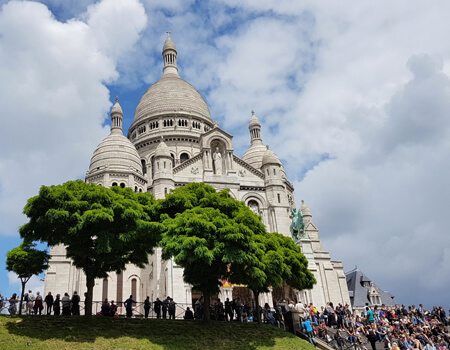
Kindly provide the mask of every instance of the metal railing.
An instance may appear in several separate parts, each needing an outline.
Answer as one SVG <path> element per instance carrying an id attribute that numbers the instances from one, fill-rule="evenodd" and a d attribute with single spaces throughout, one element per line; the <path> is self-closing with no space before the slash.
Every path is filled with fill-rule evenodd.
<path id="1" fill-rule="evenodd" d="M 0 305 L 0 315 L 19 315 L 19 306 L 20 300 L 14 303 L 15 308 L 11 309 L 9 300 L 4 300 L 2 305 Z M 192 304 L 175 303 L 175 319 L 183 319 L 188 306 L 193 310 Z M 132 313 L 135 318 L 145 317 L 144 302 L 133 303 Z M 92 301 L 92 315 L 101 315 L 101 310 L 103 302 L 99 301 Z M 126 310 L 123 302 L 115 304 L 117 305 L 117 310 L 116 315 L 123 318 L 126 314 Z M 157 318 L 157 315 L 154 309 L 154 305 L 152 302 L 150 307 L 148 318 Z M 85 314 L 85 306 L 84 302 L 80 302 L 79 307 L 81 316 Z M 169 319 L 169 313 L 167 308 L 165 314 L 162 305 L 160 315 L 162 319 L 165 315 Z M 27 311 L 26 302 L 23 300 L 22 307 L 22 315 L 26 315 Z M 47 307 L 45 303 L 43 303 L 42 315 L 46 314 Z M 54 314 L 53 309 L 50 315 Z M 60 309 L 62 314 L 62 304 Z"/>

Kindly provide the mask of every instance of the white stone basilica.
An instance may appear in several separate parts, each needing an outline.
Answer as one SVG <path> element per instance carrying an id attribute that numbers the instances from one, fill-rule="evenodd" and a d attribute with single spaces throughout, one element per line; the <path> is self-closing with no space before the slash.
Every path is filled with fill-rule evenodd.
<path id="1" fill-rule="evenodd" d="M 276 154 L 263 144 L 261 137 L 261 125 L 253 112 L 249 124 L 251 145 L 241 159 L 234 154 L 233 137 L 219 127 L 218 123 L 213 121 L 207 105 L 197 90 L 178 75 L 177 52 L 174 42 L 168 36 L 162 51 L 164 65 L 162 78 L 151 86 L 142 97 L 136 109 L 133 122 L 128 131 L 128 138 L 123 135 L 122 125 L 123 113 L 117 98 L 111 112 L 111 134 L 102 141 L 93 154 L 85 181 L 107 187 L 116 186 L 129 187 L 138 192 L 145 191 L 152 192 L 157 199 L 162 198 L 171 190 L 191 182 L 204 182 L 219 190 L 229 188 L 233 197 L 244 202 L 261 217 L 268 230 L 290 236 L 291 209 L 295 208 L 294 187 L 287 179 L 284 167 Z M 178 303 L 192 303 L 193 296 L 190 285 L 183 281 L 183 270 L 171 261 L 162 261 L 160 249 L 156 249 L 155 254 L 149 257 L 149 264 L 143 270 L 131 265 L 120 274 L 110 273 L 108 278 L 96 280 L 93 300 L 98 301 L 106 299 L 124 301 L 131 293 L 137 301 L 142 301 L 149 295 L 151 300 L 162 299 L 169 295 Z M 309 267 L 318 282 L 312 290 L 297 292 L 295 296 L 305 303 L 313 302 L 317 306 L 325 305 L 329 300 L 335 303 L 350 303 L 346 280 L 341 262 L 331 261 L 329 254 L 325 251 L 307 206 L 302 204 L 301 209 L 304 217 L 306 238 L 300 241 L 303 251 L 309 262 Z M 57 246 L 51 249 L 50 266 L 46 273 L 44 294 L 50 291 L 54 294 L 77 291 L 82 297 L 85 290 L 85 278 L 83 272 L 73 266 L 71 261 L 65 257 L 65 247 Z M 222 298 L 234 296 L 233 289 L 238 288 L 224 282 L 221 294 Z M 269 292 L 260 302 L 272 302 L 272 296 Z"/>

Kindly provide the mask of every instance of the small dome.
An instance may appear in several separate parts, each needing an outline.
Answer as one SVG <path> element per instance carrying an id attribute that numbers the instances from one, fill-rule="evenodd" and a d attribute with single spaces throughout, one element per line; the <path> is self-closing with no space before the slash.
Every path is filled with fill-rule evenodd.
<path id="1" fill-rule="evenodd" d="M 267 147 L 266 151 L 262 159 L 262 166 L 270 164 L 273 164 L 282 165 L 281 162 L 276 154 Z"/>
<path id="2" fill-rule="evenodd" d="M 253 129 L 255 127 L 261 127 L 261 125 L 257 117 L 255 115 L 253 110 L 252 112 L 252 116 L 249 123 L 249 129 Z"/>
<path id="3" fill-rule="evenodd" d="M 123 112 L 121 106 L 120 106 L 118 97 L 116 97 L 116 102 L 113 107 L 111 111 L 111 115 L 116 114 L 121 114 L 123 117 Z"/>
<path id="4" fill-rule="evenodd" d="M 108 168 L 109 171 L 119 171 L 137 173 L 143 177 L 140 157 L 136 149 L 129 139 L 120 133 L 112 133 L 102 141 L 94 152 L 90 162 L 89 173 Z"/>
<path id="5" fill-rule="evenodd" d="M 245 153 L 242 158 L 243 162 L 244 161 L 256 169 L 261 169 L 262 163 L 262 159 L 267 149 L 262 143 L 260 144 L 256 144 L 251 146 Z"/>
<path id="6" fill-rule="evenodd" d="M 168 36 L 164 44 L 163 49 L 163 53 L 166 50 L 171 49 L 176 51 L 176 47 L 173 41 L 170 37 L 171 36 Z"/>
<path id="7" fill-rule="evenodd" d="M 155 157 L 166 157 L 171 158 L 171 154 L 169 149 L 165 142 L 163 141 L 161 141 L 157 147 L 155 151 Z"/>

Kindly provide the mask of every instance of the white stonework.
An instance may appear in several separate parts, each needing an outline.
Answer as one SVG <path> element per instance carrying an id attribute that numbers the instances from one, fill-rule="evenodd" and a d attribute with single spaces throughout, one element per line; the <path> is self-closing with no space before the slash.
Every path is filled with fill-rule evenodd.
<path id="1" fill-rule="evenodd" d="M 208 107 L 198 91 L 178 75 L 176 46 L 169 36 L 163 48 L 164 67 L 162 78 L 151 86 L 142 97 L 137 107 L 133 122 L 128 131 L 128 138 L 123 136 L 122 125 L 123 114 L 117 99 L 111 113 L 112 123 L 111 134 L 99 145 L 92 158 L 90 168 L 86 175 L 86 182 L 109 187 L 114 185 L 130 187 L 137 191 L 150 191 L 157 199 L 162 198 L 171 190 L 192 182 L 204 182 L 219 190 L 230 188 L 232 197 L 244 202 L 261 217 L 268 230 L 290 236 L 291 209 L 295 207 L 294 187 L 287 179 L 285 169 L 277 156 L 263 144 L 260 131 L 262 127 L 253 112 L 249 124 L 251 145 L 241 159 L 234 154 L 233 137 L 212 120 Z M 99 301 L 105 298 L 123 302 L 131 293 L 137 301 L 143 301 L 147 295 L 153 300 L 170 296 L 178 303 L 192 303 L 191 286 L 182 281 L 183 270 L 171 261 L 162 261 L 160 249 L 156 249 L 144 270 L 131 265 L 121 274 L 110 273 L 108 279 L 96 280 L 93 299 Z M 327 301 L 349 303 L 347 286 L 341 262 L 331 261 L 328 253 L 324 252 L 317 230 L 310 217 L 309 209 L 303 205 L 302 210 L 306 222 L 305 229 L 308 238 L 301 241 L 302 248 L 310 263 L 309 267 L 318 281 L 313 290 L 297 292 L 302 302 L 312 302 L 318 306 L 324 305 Z M 46 275 L 45 294 L 50 290 L 53 294 L 77 291 L 82 297 L 85 290 L 85 279 L 83 273 L 74 267 L 69 259 L 65 258 L 65 249 L 61 246 L 51 248 L 50 267 Z M 232 286 L 225 285 L 219 296 L 222 300 L 232 297 Z M 271 292 L 261 296 L 261 304 L 273 302 Z M 220 164 L 214 162 L 214 152 L 220 152 Z"/>

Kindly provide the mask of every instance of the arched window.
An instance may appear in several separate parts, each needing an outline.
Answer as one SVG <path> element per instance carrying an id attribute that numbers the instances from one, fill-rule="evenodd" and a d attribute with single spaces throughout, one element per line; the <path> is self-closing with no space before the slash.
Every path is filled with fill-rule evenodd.
<path id="1" fill-rule="evenodd" d="M 125 183 L 120 183 L 120 187 L 123 188 L 125 188 L 126 184 L 125 186 Z"/>
<path id="2" fill-rule="evenodd" d="M 189 159 L 189 155 L 186 153 L 182 153 L 180 156 L 180 163 L 182 163 L 188 160 Z"/>
<path id="3" fill-rule="evenodd" d="M 137 186 L 135 186 L 135 187 L 135 191 L 137 194 L 138 190 Z"/>
<path id="4" fill-rule="evenodd" d="M 139 190 L 140 194 L 142 192 L 142 188 L 140 188 Z"/>
<path id="5" fill-rule="evenodd" d="M 276 175 L 276 169 L 274 167 L 273 171 L 273 175 Z"/>
<path id="6" fill-rule="evenodd" d="M 171 153 L 172 163 L 172 167 L 175 167 L 175 158 L 174 154 Z"/>
<path id="7" fill-rule="evenodd" d="M 281 203 L 281 198 L 279 192 L 277 195 L 278 203 Z"/>
<path id="8" fill-rule="evenodd" d="M 115 182 L 111 184 L 113 185 L 111 186 L 115 186 L 119 185 Z"/>
<path id="9" fill-rule="evenodd" d="M 166 195 L 168 191 L 167 192 L 167 188 L 164 188 L 164 194 Z"/>
<path id="10" fill-rule="evenodd" d="M 141 159 L 142 171 L 144 175 L 148 172 L 147 171 L 146 163 L 145 159 Z"/>

